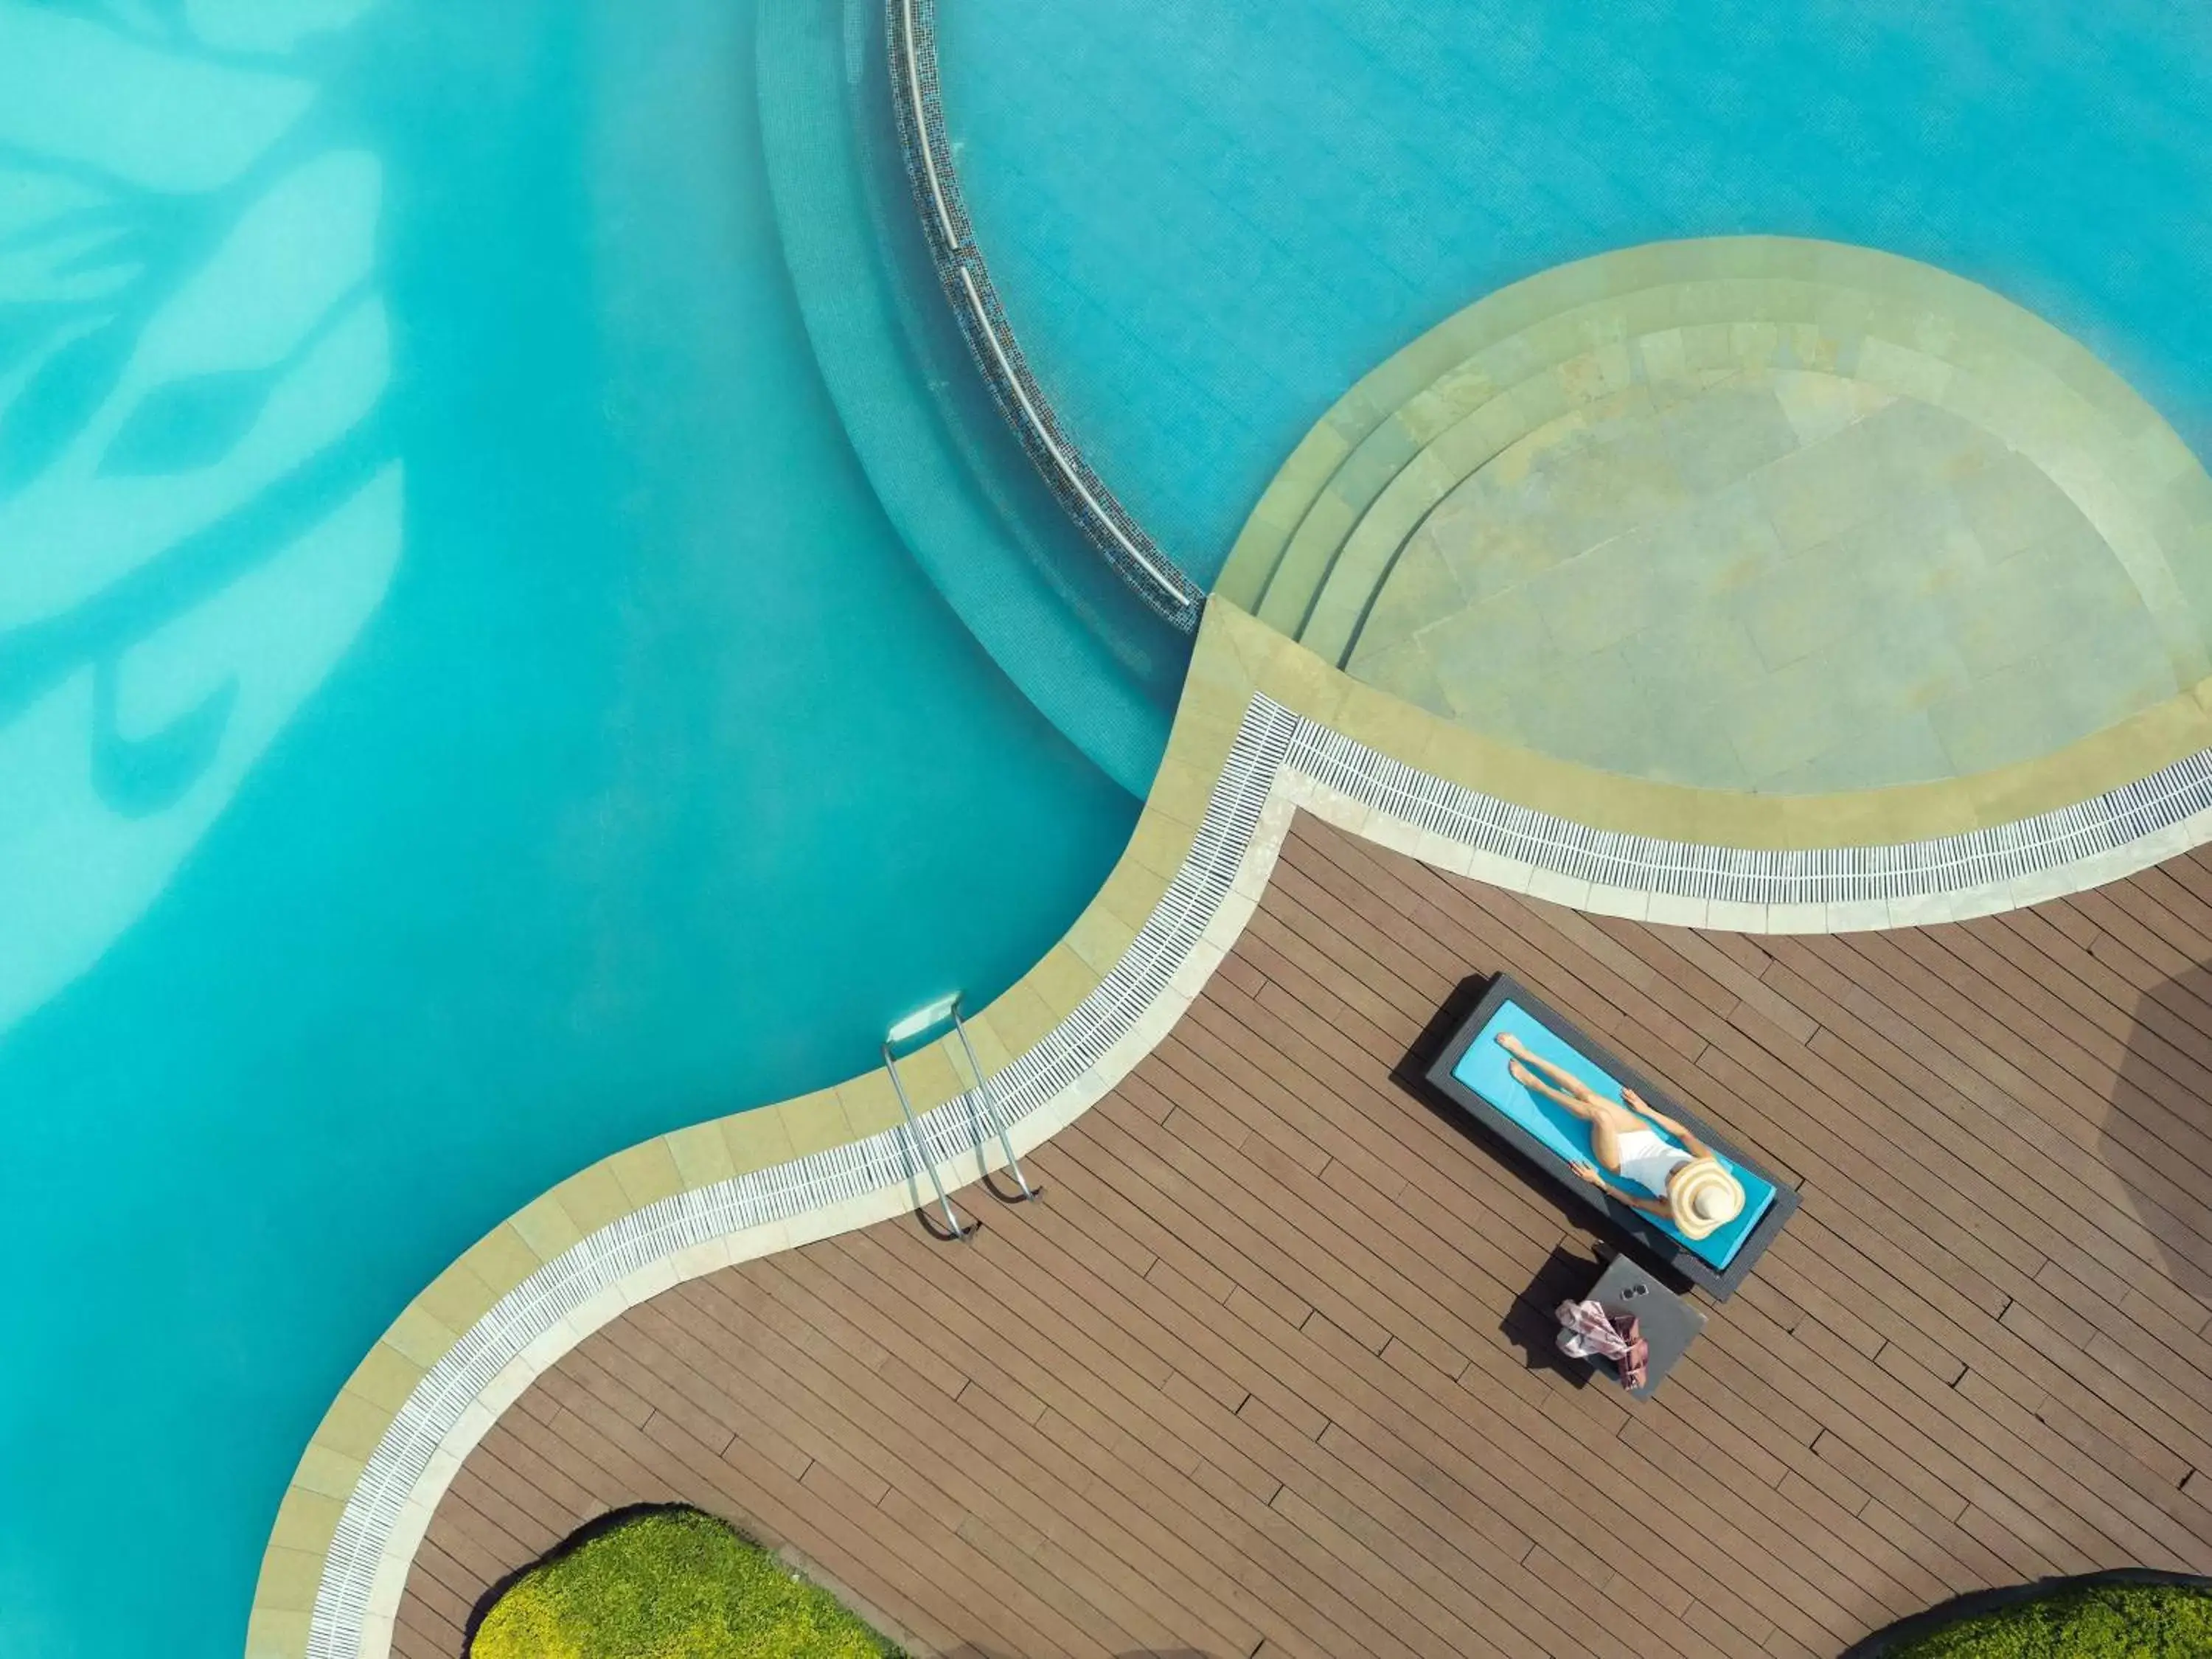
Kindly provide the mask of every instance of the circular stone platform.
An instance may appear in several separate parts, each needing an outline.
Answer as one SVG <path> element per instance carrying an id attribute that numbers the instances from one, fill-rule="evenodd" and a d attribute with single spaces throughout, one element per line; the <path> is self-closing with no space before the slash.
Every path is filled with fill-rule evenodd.
<path id="1" fill-rule="evenodd" d="M 1988 289 L 1892 255 L 1819 243 L 1751 237 L 1633 248 L 1540 274 L 1452 318 L 1363 380 L 1298 448 L 1240 538 L 1220 591 L 1358 678 L 1493 742 L 1649 782 L 1776 798 L 1930 785 L 2028 766 L 2058 770 L 2027 793 L 2057 805 L 2139 775 L 2212 742 L 2199 700 L 2212 660 L 2212 479 L 2158 415 L 2081 346 Z"/>

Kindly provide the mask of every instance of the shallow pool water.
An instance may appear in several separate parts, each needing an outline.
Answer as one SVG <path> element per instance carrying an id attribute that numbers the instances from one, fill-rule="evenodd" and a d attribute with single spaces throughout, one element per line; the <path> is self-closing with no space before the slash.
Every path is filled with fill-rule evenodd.
<path id="1" fill-rule="evenodd" d="M 1834 239 L 1908 255 L 1988 283 L 2089 343 L 2206 456 L 2212 449 L 2212 10 L 2154 0 L 2013 5 L 1996 0 L 1825 0 L 1795 7 L 1741 0 L 1529 5 L 1525 0 L 1228 0 L 1201 6 L 1146 0 L 1079 7 L 1014 0 L 945 0 L 939 11 L 944 90 L 972 216 L 1012 319 L 1073 430 L 1142 522 L 1197 575 L 1212 577 L 1267 482 L 1305 431 L 1356 379 L 1425 328 L 1497 288 L 1565 261 L 1650 240 L 1754 232 Z"/>
<path id="2" fill-rule="evenodd" d="M 500 1218 L 590 1160 L 653 1132 L 813 1087 L 866 1067 L 888 1020 L 954 985 L 982 1000 L 1031 965 L 1090 897 L 1137 811 L 1018 696 L 945 606 L 877 505 L 817 374 L 777 243 L 753 108 L 752 6 L 718 0 L 448 7 L 421 0 L 179 0 L 173 4 L 0 7 L 0 1204 L 11 1256 L 0 1393 L 0 1656 L 12 1659 L 238 1654 L 266 1528 L 299 1451 L 344 1376 L 408 1297 Z"/>

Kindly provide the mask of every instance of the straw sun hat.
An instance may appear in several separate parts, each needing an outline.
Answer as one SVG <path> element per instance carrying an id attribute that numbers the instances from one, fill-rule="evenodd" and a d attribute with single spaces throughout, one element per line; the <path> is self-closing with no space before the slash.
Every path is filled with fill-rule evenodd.
<path id="1" fill-rule="evenodd" d="M 1736 1218 L 1743 1210 L 1747 1197 L 1738 1180 L 1716 1158 L 1709 1156 L 1696 1158 L 1677 1169 L 1668 1184 L 1668 1196 L 1674 1224 L 1686 1238 L 1701 1239 Z"/>

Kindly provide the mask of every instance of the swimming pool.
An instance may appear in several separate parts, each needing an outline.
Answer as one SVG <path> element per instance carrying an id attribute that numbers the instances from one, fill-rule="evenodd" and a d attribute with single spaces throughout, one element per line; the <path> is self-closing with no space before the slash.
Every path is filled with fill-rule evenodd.
<path id="1" fill-rule="evenodd" d="M 396 1310 L 489 1224 L 593 1158 L 645 1135 L 864 1070 L 888 1019 L 957 983 L 981 1001 L 1032 964 L 1097 887 L 1137 810 L 1016 693 L 945 605 L 876 501 L 817 374 L 781 257 L 754 122 L 752 8 L 697 0 L 454 9 L 404 0 L 194 0 L 171 40 L 131 8 L 108 25 L 0 3 L 0 1108 L 13 1297 L 0 1388 L 0 1656 L 235 1655 L 276 1498 L 337 1386 Z M 368 1221 L 367 1196 L 388 1197 L 406 1227 Z"/>
<path id="2" fill-rule="evenodd" d="M 2212 458 L 2212 315 L 2198 301 L 2212 277 L 2212 14 L 2148 0 L 2017 8 L 1983 0 L 1831 0 L 1784 9 L 1743 1 L 1532 7 L 1506 0 L 1227 0 L 1218 5 L 1048 6 L 1018 0 L 948 0 L 939 12 L 940 69 L 969 208 L 1009 312 L 1071 428 L 1133 513 L 1201 579 L 1211 580 L 1266 482 L 1310 425 L 1360 375 L 1424 330 L 1489 292 L 1566 261 L 1648 240 L 1757 232 L 1859 243 L 1935 264 L 1991 287 L 2093 348 L 2204 455 Z"/>
<path id="3" fill-rule="evenodd" d="M 1029 965 L 1097 885 L 1135 808 L 1018 696 L 939 600 L 855 454 L 802 324 L 756 137 L 754 5 L 585 0 L 498 11 L 404 0 L 217 0 L 112 9 L 111 21 L 0 0 L 0 1079 L 16 1298 L 0 1399 L 0 1656 L 234 1652 L 275 1498 L 337 1384 L 391 1315 L 489 1224 L 597 1155 L 645 1134 L 860 1070 L 887 1018 L 957 981 L 980 1000 Z M 1477 292 L 1577 254 L 1651 236 L 1775 228 L 1895 246 L 1990 281 L 2100 347 L 2202 447 L 2212 324 L 2193 305 L 2208 251 L 2192 234 L 2211 163 L 2202 41 L 2141 3 L 2030 39 L 2008 11 L 1830 9 L 1784 40 L 1771 13 L 1716 6 L 1693 33 L 1656 7 L 1538 26 L 1509 9 L 1358 3 L 1079 10 L 964 0 L 943 12 L 949 95 L 981 229 L 1032 356 L 1100 467 L 1164 543 L 1206 574 L 1281 454 L 1352 375 Z M 368 1193 L 397 1196 L 404 1232 L 362 1218 Z"/>

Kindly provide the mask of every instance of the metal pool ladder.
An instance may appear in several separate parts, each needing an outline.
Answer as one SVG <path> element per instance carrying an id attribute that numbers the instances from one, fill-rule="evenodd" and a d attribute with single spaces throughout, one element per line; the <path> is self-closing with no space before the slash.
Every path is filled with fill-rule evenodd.
<path id="1" fill-rule="evenodd" d="M 923 1148 L 915 1116 L 897 1067 L 893 1045 L 908 1042 L 950 1021 L 974 1078 L 976 1113 L 971 1116 L 971 1127 L 977 1131 L 975 1145 L 980 1156 L 985 1130 L 995 1135 L 1018 1189 L 1018 1194 L 1001 1194 L 985 1176 L 985 1187 L 1008 1203 L 1041 1200 L 1044 1189 L 1028 1182 L 1012 1145 L 1007 1122 L 986 1079 L 960 1014 L 961 994 L 957 992 L 917 1010 L 892 1024 L 880 1048 L 902 1110 L 909 1154 L 926 1172 L 951 1240 L 967 1241 L 982 1226 L 980 1218 L 963 1225 L 959 1221 L 932 1159 Z"/>

